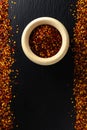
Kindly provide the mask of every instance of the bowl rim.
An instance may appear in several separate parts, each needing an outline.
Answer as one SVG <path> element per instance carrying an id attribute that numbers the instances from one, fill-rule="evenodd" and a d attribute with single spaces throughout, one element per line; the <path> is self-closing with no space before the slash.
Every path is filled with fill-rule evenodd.
<path id="1" fill-rule="evenodd" d="M 68 50 L 69 46 L 69 35 L 67 30 L 63 24 L 58 20 L 54 18 L 50 17 L 40 17 L 38 18 L 37 18 L 28 23 L 26 27 L 24 28 L 21 38 L 21 45 L 24 53 L 27 57 L 28 58 L 33 62 L 40 65 L 50 65 L 60 61 L 66 54 Z M 53 56 L 52 57 L 44 58 L 38 56 L 33 52 L 32 51 L 29 46 L 29 37 L 31 33 L 37 26 L 42 25 L 44 24 L 47 24 L 52 26 L 56 28 L 60 33 L 62 38 L 62 42 L 60 50 Z"/>

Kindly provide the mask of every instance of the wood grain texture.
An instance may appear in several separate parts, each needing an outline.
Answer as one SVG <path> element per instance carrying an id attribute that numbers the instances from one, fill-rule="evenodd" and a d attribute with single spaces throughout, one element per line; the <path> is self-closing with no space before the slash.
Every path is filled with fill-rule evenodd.
<path id="1" fill-rule="evenodd" d="M 15 57 L 17 62 L 15 63 L 14 67 L 19 69 L 20 73 L 19 78 L 18 76 L 19 85 L 14 87 L 13 92 L 14 93 L 16 94 L 16 98 L 13 102 L 13 107 L 16 118 L 15 124 L 16 123 L 20 124 L 18 128 L 14 127 L 14 130 L 18 129 L 19 130 L 37 130 L 35 129 L 42 130 L 74 130 L 72 123 L 74 122 L 74 118 L 70 118 L 70 114 L 72 113 L 73 106 L 70 101 L 70 99 L 73 95 L 72 96 L 73 90 L 72 92 L 73 86 L 72 87 L 73 75 L 73 61 L 71 49 L 70 48 L 67 54 L 62 61 L 54 65 L 45 67 L 37 65 L 28 60 L 24 54 L 21 47 L 21 38 L 22 32 L 25 26 L 32 20 L 38 17 L 47 16 L 53 17 L 59 20 L 64 24 L 68 31 L 70 36 L 70 38 L 72 38 L 74 21 L 69 12 L 70 1 L 60 0 L 14 0 L 18 3 L 11 9 L 9 7 L 9 15 L 12 20 L 12 24 L 15 31 L 15 25 L 18 24 L 20 30 L 18 35 L 15 34 L 14 37 L 17 42 L 16 52 Z M 12 19 L 15 14 L 16 16 L 16 20 Z M 12 6 L 11 3 L 10 6 Z"/>

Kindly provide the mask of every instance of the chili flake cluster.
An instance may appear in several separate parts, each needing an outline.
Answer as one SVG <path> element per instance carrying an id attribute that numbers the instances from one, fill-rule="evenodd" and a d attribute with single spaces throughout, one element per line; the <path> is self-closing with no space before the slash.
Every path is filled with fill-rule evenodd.
<path id="1" fill-rule="evenodd" d="M 60 34 L 58 30 L 52 26 L 48 25 L 41 25 L 39 26 L 33 30 L 30 36 L 29 40 L 29 44 L 33 52 L 37 55 L 44 58 L 50 57 L 54 55 L 58 52 L 60 48 L 62 43 L 62 39 Z"/>
<path id="2" fill-rule="evenodd" d="M 12 97 L 12 88 L 10 75 L 12 71 L 12 69 L 11 68 L 14 62 L 15 61 L 13 56 L 12 56 L 14 53 L 14 48 L 13 48 L 9 45 L 11 45 L 10 35 L 11 37 L 10 31 L 11 33 L 12 28 L 10 24 L 10 21 L 8 17 L 8 6 L 9 8 L 8 0 L 0 0 L 0 130 L 11 130 L 13 127 L 13 113 L 11 111 L 11 107 L 10 105 Z"/>
<path id="3" fill-rule="evenodd" d="M 75 43 L 74 48 L 74 66 L 75 64 L 74 73 L 74 92 L 75 100 L 76 106 L 75 104 L 76 116 L 75 129 L 78 130 L 87 130 L 87 0 L 78 0 L 76 6 L 76 22 L 74 30 L 74 39 Z"/>

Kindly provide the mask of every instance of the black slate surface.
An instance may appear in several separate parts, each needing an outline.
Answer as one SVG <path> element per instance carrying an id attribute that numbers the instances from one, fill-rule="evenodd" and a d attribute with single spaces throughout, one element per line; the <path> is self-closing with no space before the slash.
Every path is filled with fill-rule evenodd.
<path id="1" fill-rule="evenodd" d="M 16 47 L 16 52 L 15 56 L 16 62 L 13 67 L 18 69 L 19 71 L 19 75 L 17 79 L 18 84 L 14 85 L 13 90 L 13 94 L 17 95 L 16 96 L 12 103 L 12 109 L 14 110 L 14 114 L 16 118 L 15 121 L 15 125 L 18 124 L 19 126 L 17 129 L 14 125 L 14 130 L 67 130 L 74 130 L 74 117 L 72 118 L 71 119 L 70 115 L 74 115 L 74 112 L 72 112 L 73 108 L 73 104 L 71 102 L 70 98 L 73 97 L 73 59 L 72 54 L 71 47 L 70 47 L 68 52 L 64 58 L 58 63 L 50 66 L 40 66 L 31 62 L 24 54 L 21 47 L 21 38 L 22 32 L 26 25 L 32 20 L 38 17 L 46 16 L 53 17 L 59 20 L 64 24 L 68 31 L 70 36 L 70 42 L 73 35 L 73 31 L 74 21 L 70 13 L 70 3 L 75 4 L 75 0 L 68 1 L 62 0 L 14 0 L 17 2 L 16 5 L 11 4 L 9 0 L 10 5 L 9 10 L 9 14 L 13 28 L 13 29 L 15 33 L 16 24 L 20 25 L 19 26 L 19 30 L 20 30 L 18 34 L 14 34 L 14 38 L 17 42 Z M 16 15 L 16 19 L 12 18 Z"/>

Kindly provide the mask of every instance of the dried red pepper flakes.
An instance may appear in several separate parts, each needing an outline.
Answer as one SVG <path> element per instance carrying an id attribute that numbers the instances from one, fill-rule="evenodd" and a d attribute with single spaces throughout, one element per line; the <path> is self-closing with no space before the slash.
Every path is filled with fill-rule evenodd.
<path id="1" fill-rule="evenodd" d="M 54 27 L 50 25 L 41 25 L 37 27 L 32 31 L 32 32 L 29 38 L 29 44 L 31 48 L 32 51 L 37 55 L 41 57 L 46 58 L 54 56 L 59 50 L 61 47 L 62 42 L 62 38 L 58 30 Z"/>
<path id="2" fill-rule="evenodd" d="M 13 127 L 13 121 L 14 119 L 12 110 L 11 112 L 11 108 L 10 104 L 12 99 L 13 94 L 12 96 L 12 90 L 11 79 L 10 75 L 12 72 L 12 68 L 11 70 L 13 63 L 14 65 L 15 60 L 13 55 L 14 55 L 15 52 L 14 47 L 14 42 L 10 39 L 12 30 L 12 28 L 10 20 L 8 16 L 9 16 L 8 11 L 9 5 L 8 0 L 0 0 L 0 130 L 11 130 Z"/>
<path id="3" fill-rule="evenodd" d="M 77 0 L 76 7 L 76 13 L 75 15 L 76 21 L 74 29 L 74 40 L 75 42 L 73 50 L 74 54 L 74 87 L 73 91 L 75 98 L 75 105 L 76 117 L 75 126 L 75 130 L 87 130 L 87 0 Z"/>

